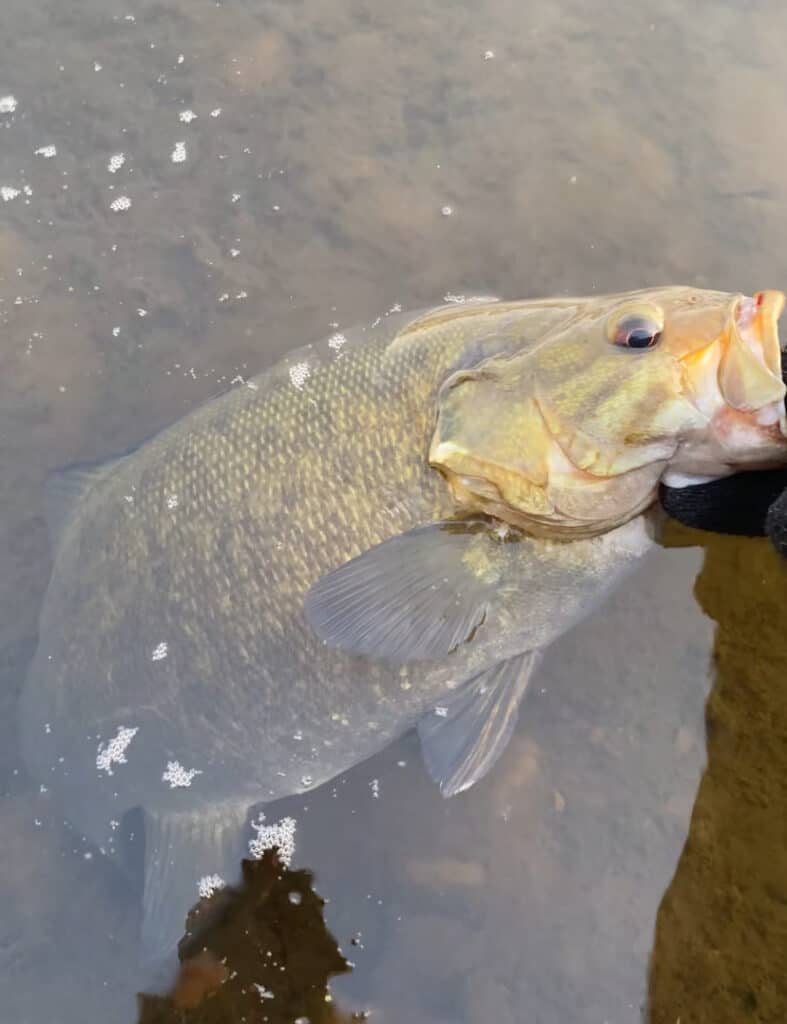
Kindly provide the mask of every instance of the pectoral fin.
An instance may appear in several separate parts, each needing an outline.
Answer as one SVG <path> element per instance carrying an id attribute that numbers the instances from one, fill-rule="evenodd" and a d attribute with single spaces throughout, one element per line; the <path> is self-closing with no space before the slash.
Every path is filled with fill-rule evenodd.
<path id="1" fill-rule="evenodd" d="M 430 775 L 439 785 L 443 796 L 450 797 L 470 787 L 486 774 L 503 752 L 512 734 L 517 721 L 519 704 L 525 692 L 532 672 L 539 659 L 539 651 L 530 651 L 498 664 L 477 676 L 443 702 L 418 723 L 418 730 L 424 759 Z"/>
<path id="2" fill-rule="evenodd" d="M 304 606 L 307 619 L 317 634 L 329 645 L 354 654 L 404 661 L 444 657 L 471 638 L 486 618 L 490 598 L 499 579 L 499 544 L 485 523 L 476 521 L 453 523 L 441 522 L 418 528 L 377 545 L 318 580 L 307 594 Z"/>

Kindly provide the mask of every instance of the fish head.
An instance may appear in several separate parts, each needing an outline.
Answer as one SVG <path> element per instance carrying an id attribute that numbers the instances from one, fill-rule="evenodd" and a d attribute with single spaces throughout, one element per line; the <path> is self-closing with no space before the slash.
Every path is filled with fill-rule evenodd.
<path id="1" fill-rule="evenodd" d="M 601 297 L 565 300 L 565 317 L 555 319 L 553 302 L 544 335 L 524 341 L 520 349 L 456 371 L 444 382 L 439 394 L 437 422 L 430 450 L 430 463 L 445 476 L 462 510 L 486 513 L 534 534 L 560 537 L 600 534 L 628 520 L 655 502 L 662 478 L 673 486 L 725 476 L 745 468 L 768 468 L 787 464 L 787 428 L 777 322 L 786 302 L 782 292 L 769 290 L 750 296 L 672 286 Z M 538 306 L 521 305 L 522 324 L 538 313 Z"/>

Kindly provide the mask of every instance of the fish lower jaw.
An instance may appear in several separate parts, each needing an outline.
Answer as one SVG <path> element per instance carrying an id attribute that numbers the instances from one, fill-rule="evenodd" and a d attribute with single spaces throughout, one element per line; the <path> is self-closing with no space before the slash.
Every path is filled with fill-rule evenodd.
<path id="1" fill-rule="evenodd" d="M 761 427 L 756 429 L 750 424 L 747 430 L 741 429 L 732 436 L 713 437 L 700 444 L 694 443 L 683 446 L 661 475 L 661 483 L 672 488 L 680 488 L 707 483 L 727 477 L 739 472 L 771 469 L 787 466 L 787 446 L 777 440 L 770 440 Z"/>
<path id="2" fill-rule="evenodd" d="M 783 401 L 775 401 L 758 410 L 754 416 L 756 423 L 761 426 L 769 426 L 778 425 L 780 433 L 783 437 L 787 438 L 787 415 Z"/>
<path id="3" fill-rule="evenodd" d="M 787 417 L 783 400 L 779 399 L 767 403 L 756 409 L 748 411 L 735 409 L 727 405 L 718 410 L 703 433 L 685 443 L 670 468 L 677 471 L 722 476 L 738 470 L 779 468 L 787 465 Z"/>
<path id="4" fill-rule="evenodd" d="M 662 483 L 668 487 L 676 489 L 706 484 L 720 478 L 720 475 L 729 475 L 727 474 L 704 474 L 685 472 L 678 470 L 668 469 L 662 477 Z"/>

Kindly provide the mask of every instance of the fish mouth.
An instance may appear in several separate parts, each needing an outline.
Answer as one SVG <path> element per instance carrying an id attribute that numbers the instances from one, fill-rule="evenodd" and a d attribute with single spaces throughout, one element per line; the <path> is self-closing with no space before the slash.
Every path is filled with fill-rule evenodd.
<path id="1" fill-rule="evenodd" d="M 778 321 L 785 307 L 786 296 L 782 291 L 766 290 L 749 297 L 740 294 L 731 299 L 722 329 L 713 343 L 688 354 L 683 361 L 687 396 L 705 424 L 681 443 L 677 457 L 671 461 L 664 479 L 671 487 L 722 477 L 743 469 L 767 469 L 783 467 L 787 464 L 787 412 L 785 408 L 785 383 L 782 378 L 782 355 L 779 342 Z"/>
<path id="2" fill-rule="evenodd" d="M 753 297 L 744 296 L 737 298 L 732 309 L 726 343 L 719 365 L 718 376 L 719 387 L 726 403 L 739 412 L 753 414 L 758 425 L 767 426 L 779 424 L 782 434 L 787 435 L 784 411 L 785 386 L 782 376 L 778 321 L 785 307 L 785 295 L 781 291 L 767 290 L 756 293 Z"/>

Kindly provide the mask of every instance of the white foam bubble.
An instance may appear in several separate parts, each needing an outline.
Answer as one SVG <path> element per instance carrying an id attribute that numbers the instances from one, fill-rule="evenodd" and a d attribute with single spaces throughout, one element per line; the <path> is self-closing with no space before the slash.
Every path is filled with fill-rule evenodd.
<path id="1" fill-rule="evenodd" d="M 120 726 L 114 738 L 107 743 L 99 743 L 96 761 L 97 770 L 106 772 L 109 776 L 113 774 L 112 764 L 127 764 L 126 752 L 130 743 L 139 730 L 139 727 L 130 727 Z"/>
<path id="2" fill-rule="evenodd" d="M 257 835 L 250 840 L 248 846 L 251 856 L 255 859 L 261 859 L 265 851 L 274 848 L 278 849 L 278 857 L 285 866 L 289 866 L 294 855 L 296 823 L 294 818 L 286 817 L 270 825 L 265 824 L 265 815 L 261 812 L 257 819 L 250 824 Z"/>
<path id="3" fill-rule="evenodd" d="M 200 898 L 207 899 L 211 897 L 214 893 L 226 887 L 226 882 L 219 875 L 215 874 L 206 875 L 201 878 L 198 883 L 198 891 Z"/>
<path id="4" fill-rule="evenodd" d="M 110 158 L 106 169 L 111 173 L 116 173 L 124 164 L 126 160 L 125 154 L 122 152 L 113 154 Z"/>
<path id="5" fill-rule="evenodd" d="M 308 362 L 302 361 L 291 366 L 288 371 L 291 383 L 298 390 L 302 390 L 311 375 L 311 371 Z"/>
<path id="6" fill-rule="evenodd" d="M 162 776 L 162 781 L 169 783 L 170 789 L 179 788 L 186 788 L 190 787 L 193 780 L 197 775 L 202 774 L 202 770 L 196 769 L 186 769 L 176 760 L 167 762 L 167 767 Z"/>

